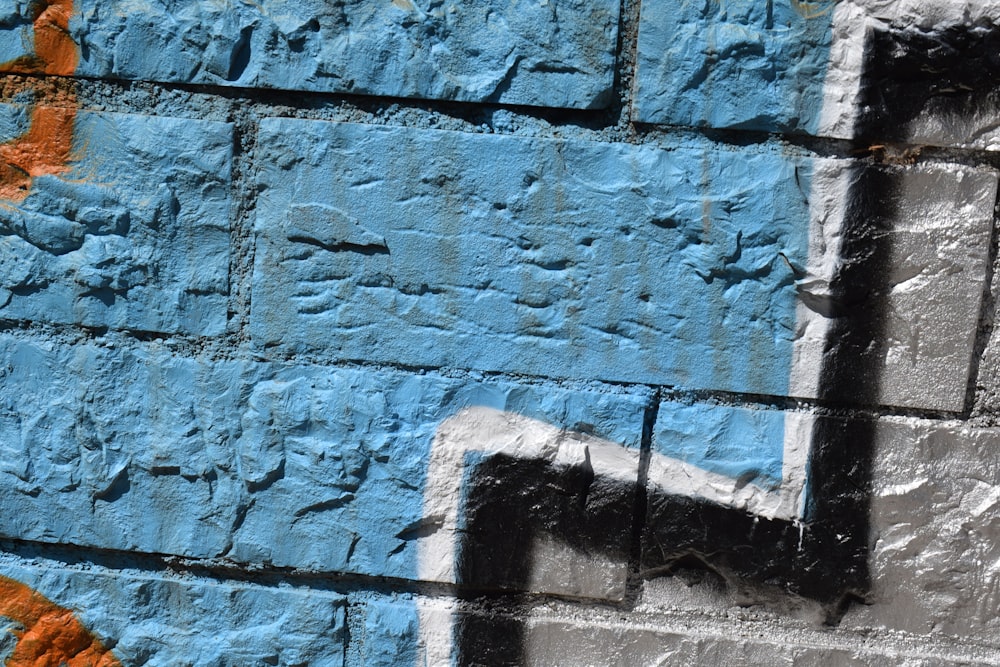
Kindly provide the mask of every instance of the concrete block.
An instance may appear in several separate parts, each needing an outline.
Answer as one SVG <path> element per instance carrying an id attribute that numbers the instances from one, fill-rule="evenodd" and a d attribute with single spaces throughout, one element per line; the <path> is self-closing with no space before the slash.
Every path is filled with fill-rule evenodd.
<path id="1" fill-rule="evenodd" d="M 30 190 L 0 200 L 0 318 L 157 332 L 215 335 L 226 330 L 229 259 L 230 178 L 233 139 L 231 124 L 186 119 L 56 110 L 56 117 L 73 139 L 66 162 L 30 179 Z M 47 108 L 0 105 L 0 141 L 18 143 Z"/>
<path id="2" fill-rule="evenodd" d="M 862 636 L 831 637 L 830 633 L 810 632 L 806 638 L 772 623 L 720 623 L 710 628 L 700 619 L 668 619 L 663 628 L 663 618 L 629 618 L 610 621 L 581 621 L 550 618 L 530 619 L 527 626 L 525 656 L 521 664 L 562 666 L 697 665 L 716 665 L 814 667 L 826 666 L 841 667 L 868 666 L 877 667 L 989 664 L 997 653 L 957 645 L 952 652 L 941 646 L 914 646 L 900 639 L 893 641 L 874 641 Z"/>
<path id="3" fill-rule="evenodd" d="M 137 571 L 105 570 L 98 567 L 79 570 L 6 558 L 0 567 L 0 582 L 16 581 L 48 599 L 52 603 L 67 610 L 124 665 L 174 666 L 179 665 L 213 665 L 234 667 L 253 664 L 286 666 L 307 665 L 342 666 L 345 638 L 345 599 L 339 595 L 320 591 L 270 587 L 252 584 L 221 582 L 193 577 L 178 578 Z M 47 657 L 51 661 L 64 657 L 59 642 L 52 642 Z M 37 626 L 31 639 L 43 645 L 50 638 Z M 17 650 L 17 642 L 0 643 L 0 658 L 7 658 L 2 649 Z"/>
<path id="4" fill-rule="evenodd" d="M 200 361 L 172 357 L 167 351 L 132 352 L 85 345 L 71 349 L 4 337 L 1 357 L 7 361 L 0 390 L 0 534 L 9 538 L 203 558 L 223 558 L 240 563 L 460 583 L 471 588 L 489 585 L 581 595 L 622 596 L 626 563 L 616 556 L 627 549 L 637 471 L 637 448 L 649 395 L 638 392 L 454 380 L 434 375 Z M 497 555 L 497 525 L 515 519 L 524 526 L 517 552 Z M 579 494 L 547 496 L 547 484 L 570 485 Z M 543 513 L 514 502 L 547 499 L 553 510 Z M 500 507 L 492 489 L 502 490 L 508 503 Z M 487 558 L 508 566 L 484 569 Z M 589 557 L 590 540 L 604 547 Z M 612 516 L 612 529 L 597 521 Z"/>
<path id="5" fill-rule="evenodd" d="M 638 34 L 636 86 L 634 100 L 635 120 L 643 123 L 785 132 L 816 132 L 823 103 L 823 86 L 831 40 L 829 8 L 823 4 L 779 0 L 763 3 L 749 0 L 721 3 L 679 3 L 660 0 L 642 3 Z"/>
<path id="6" fill-rule="evenodd" d="M 989 247 L 997 189 L 997 172 L 945 164 L 913 167 L 898 172 L 895 220 L 892 231 L 891 269 L 888 273 L 888 304 L 884 327 L 885 346 L 879 393 L 882 404 L 960 411 L 965 407 L 965 397 L 989 259 Z"/>
<path id="7" fill-rule="evenodd" d="M 267 562 L 275 565 L 457 583 L 473 589 L 485 586 L 585 595 L 599 589 L 605 596 L 620 597 L 624 592 L 625 563 L 579 547 L 595 530 L 613 556 L 626 549 L 637 470 L 637 448 L 647 397 L 640 394 L 586 392 L 485 382 L 462 382 L 431 375 L 337 371 L 312 367 L 283 369 L 253 387 L 243 419 L 244 433 L 239 443 L 240 471 L 250 492 L 227 557 L 243 562 Z M 578 509 L 579 494 L 551 495 L 549 484 L 572 484 L 586 467 L 599 479 Z M 610 512 L 621 521 L 610 526 L 593 523 Z M 585 510 L 576 523 L 560 510 L 567 503 L 570 511 Z M 601 503 L 617 492 L 618 504 L 606 511 Z M 522 529 L 509 534 L 500 529 L 513 522 Z M 533 500 L 550 504 L 547 508 L 524 504 Z"/>
<path id="8" fill-rule="evenodd" d="M 996 80 L 1000 70 L 993 55 L 1000 30 L 1000 13 L 993 3 L 943 2 L 881 2 L 870 0 L 834 3 L 809 3 L 792 0 L 759 3 L 743 0 L 721 4 L 647 2 L 642 5 L 639 27 L 634 115 L 637 122 L 713 128 L 802 133 L 846 139 L 863 139 L 872 144 L 899 142 L 922 144 L 1000 149 L 995 119 L 999 109 Z"/>
<path id="9" fill-rule="evenodd" d="M 246 369 L 239 363 L 212 363 L 173 357 L 168 350 L 154 346 L 150 351 L 137 352 L 96 345 L 67 347 L 4 336 L 0 339 L 0 357 L 3 361 L 0 394 L 0 534 L 19 539 L 90 546 L 105 549 L 202 557 L 220 556 L 227 551 L 245 492 L 236 478 L 234 443 L 240 428 L 240 402 Z"/>
<path id="10" fill-rule="evenodd" d="M 351 627 L 350 631 L 351 641 L 348 645 L 346 664 L 352 667 L 393 667 L 400 665 L 436 664 L 432 662 L 418 662 L 420 647 L 420 618 L 417 611 L 417 600 L 410 596 L 391 596 L 360 593 L 349 597 Z M 441 638 L 447 644 L 448 638 Z"/>
<path id="11" fill-rule="evenodd" d="M 79 1 L 70 22 L 70 34 L 81 50 L 76 73 L 80 76 L 251 87 L 559 107 L 590 108 L 608 105 L 613 84 L 619 5 L 611 1 L 554 0 L 546 3 L 435 3 L 418 0 L 330 5 L 321 1 L 266 0 L 259 3 L 215 3 L 103 1 Z M 17 22 L 5 31 L 13 37 L 28 30 Z"/>
<path id="12" fill-rule="evenodd" d="M 568 378 L 666 384 L 680 387 L 961 410 L 985 267 L 996 175 L 989 171 L 954 166 L 878 167 L 855 161 L 799 158 L 757 150 L 724 151 L 709 142 L 689 141 L 668 152 L 649 146 L 457 133 L 270 118 L 261 124 L 262 166 L 250 330 L 258 349 L 432 367 L 445 366 Z M 834 365 L 853 379 L 831 381 Z"/>
<path id="13" fill-rule="evenodd" d="M 774 154 L 714 150 L 706 143 L 685 144 L 670 152 L 642 146 L 273 119 L 262 122 L 262 157 L 251 329 L 257 347 L 425 366 L 450 366 L 568 378 L 676 384 L 688 387 L 786 394 L 795 324 L 795 264 L 805 264 L 809 213 L 794 174 L 807 180 L 811 164 Z"/>
<path id="14" fill-rule="evenodd" d="M 1000 442 L 1000 430 L 979 429 L 957 422 L 893 418 L 880 423 L 878 451 L 873 477 L 872 506 L 872 548 L 873 592 L 871 605 L 853 608 L 843 621 L 846 628 L 878 628 L 996 646 L 1000 623 L 995 611 L 1000 599 L 1000 463 L 996 453 Z"/>
<path id="15" fill-rule="evenodd" d="M 653 493 L 664 493 L 701 498 L 770 518 L 800 519 L 806 511 L 806 485 L 814 419 L 810 413 L 700 403 L 688 404 L 665 400 L 660 405 L 654 429 L 648 475 L 648 482 Z"/>
<path id="16" fill-rule="evenodd" d="M 937 3 L 920 0 L 886 3 L 869 0 L 838 4 L 832 14 L 834 38 L 826 84 L 824 122 L 832 136 L 860 137 L 876 144 L 899 141 L 914 144 L 916 153 L 923 144 L 981 148 L 989 150 L 1000 150 L 1000 141 L 995 120 L 1000 108 L 997 83 L 1000 67 L 994 55 L 1000 32 L 1000 11 L 995 3 L 952 0 Z"/>

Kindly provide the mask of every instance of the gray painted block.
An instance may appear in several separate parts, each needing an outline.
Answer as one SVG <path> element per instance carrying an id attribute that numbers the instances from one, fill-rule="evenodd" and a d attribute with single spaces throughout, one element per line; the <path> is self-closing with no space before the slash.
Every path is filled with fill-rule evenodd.
<path id="1" fill-rule="evenodd" d="M 845 627 L 880 627 L 920 635 L 934 634 L 965 641 L 996 645 L 1000 624 L 996 611 L 1000 598 L 1000 460 L 997 455 L 1000 433 L 997 429 L 977 429 L 961 423 L 897 418 L 882 422 L 873 479 L 872 508 L 872 544 L 873 605 L 855 608 L 845 619 Z"/>
<path id="2" fill-rule="evenodd" d="M 892 257 L 885 333 L 887 344 L 880 392 L 882 404 L 959 411 L 963 409 L 989 258 L 989 247 L 997 189 L 997 174 L 994 170 L 972 169 L 955 165 L 924 165 L 899 171 L 900 180 L 892 243 Z"/>

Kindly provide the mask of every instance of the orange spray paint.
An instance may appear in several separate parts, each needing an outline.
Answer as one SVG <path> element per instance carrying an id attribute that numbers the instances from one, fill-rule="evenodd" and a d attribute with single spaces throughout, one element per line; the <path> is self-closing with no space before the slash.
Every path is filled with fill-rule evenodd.
<path id="1" fill-rule="evenodd" d="M 76 619 L 72 612 L 56 605 L 32 589 L 14 580 L 0 576 L 0 614 L 23 626 L 24 630 L 16 631 L 17 644 L 5 663 L 6 667 L 122 667 L 114 655 Z"/>
<path id="2" fill-rule="evenodd" d="M 19 202 L 29 195 L 32 178 L 42 175 L 63 173 L 69 169 L 68 165 L 71 155 L 73 129 L 76 112 L 76 97 L 71 92 L 66 95 L 68 106 L 59 108 L 36 105 L 33 110 L 28 131 L 17 138 L 0 146 L 0 198 Z M 33 23 L 35 52 L 31 57 L 18 59 L 0 66 L 0 71 L 15 73 L 66 76 L 74 73 L 78 60 L 77 48 L 69 33 L 69 19 L 73 10 L 73 0 L 43 0 L 38 14 Z"/>

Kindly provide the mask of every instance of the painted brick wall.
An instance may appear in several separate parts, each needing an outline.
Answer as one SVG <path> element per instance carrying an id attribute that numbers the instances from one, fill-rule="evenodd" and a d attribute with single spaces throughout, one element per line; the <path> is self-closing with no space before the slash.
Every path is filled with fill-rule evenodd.
<path id="1" fill-rule="evenodd" d="M 1000 4 L 991 0 L 688 0 L 360 1 L 0 0 L 0 657 L 6 665 L 803 665 L 1000 664 L 1000 345 L 995 338 L 997 173 L 1000 168 Z"/>

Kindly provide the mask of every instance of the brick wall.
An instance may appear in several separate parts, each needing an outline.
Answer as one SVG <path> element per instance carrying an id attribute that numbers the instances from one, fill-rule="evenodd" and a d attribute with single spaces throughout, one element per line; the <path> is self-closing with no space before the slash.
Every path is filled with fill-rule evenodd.
<path id="1" fill-rule="evenodd" d="M 1000 51 L 1000 4 L 983 2 L 559 0 L 506 3 L 431 2 L 0 0 L 0 524 L 0 655 L 7 665 L 311 665 L 1000 664 L 1000 456 L 1000 350 L 993 339 Z"/>

